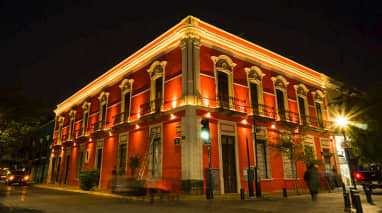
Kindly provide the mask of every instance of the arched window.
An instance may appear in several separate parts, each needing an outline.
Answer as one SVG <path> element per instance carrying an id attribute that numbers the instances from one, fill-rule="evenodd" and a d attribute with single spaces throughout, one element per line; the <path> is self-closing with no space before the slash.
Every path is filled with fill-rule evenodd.
<path id="1" fill-rule="evenodd" d="M 132 79 L 124 79 L 120 85 L 119 87 L 121 88 L 121 108 L 120 110 L 121 114 L 120 121 L 121 123 L 128 122 L 130 116 L 131 100 L 132 92 L 132 88 L 134 80 Z"/>
<path id="2" fill-rule="evenodd" d="M 316 92 L 312 92 L 312 96 L 313 96 L 314 103 L 317 119 L 317 123 L 318 127 L 324 128 L 325 126 L 324 119 L 323 121 L 324 115 L 324 110 L 323 105 L 324 97 L 324 93 L 319 90 L 314 91 Z"/>
<path id="3" fill-rule="evenodd" d="M 235 108 L 234 103 L 233 76 L 233 69 L 236 65 L 228 56 L 224 55 L 217 56 L 219 57 L 213 56 L 210 58 L 212 59 L 214 66 L 214 72 L 216 84 L 216 89 L 217 105 L 222 108 L 234 110 Z"/>
<path id="4" fill-rule="evenodd" d="M 149 69 L 146 71 L 149 73 L 151 81 L 150 82 L 150 112 L 161 112 L 159 111 L 163 108 L 164 102 L 164 89 L 165 67 L 167 63 L 166 61 L 154 61 L 151 65 Z"/>
<path id="5" fill-rule="evenodd" d="M 308 125 L 310 124 L 309 115 L 309 110 L 307 96 L 309 90 L 308 90 L 306 86 L 302 84 L 294 85 L 294 87 L 296 92 L 296 96 L 299 113 L 300 123 L 303 125 Z"/>
<path id="6" fill-rule="evenodd" d="M 58 122 L 58 129 L 57 140 L 56 145 L 60 145 L 62 141 L 62 137 L 63 129 L 64 118 L 63 116 L 59 116 L 57 120 Z"/>
<path id="7" fill-rule="evenodd" d="M 98 100 L 99 98 L 99 111 L 98 124 L 97 122 L 94 128 L 95 131 L 99 130 L 103 130 L 104 129 L 106 125 L 107 115 L 107 110 L 109 93 L 107 92 L 103 92 L 99 95 Z"/>
<path id="8" fill-rule="evenodd" d="M 289 120 L 288 109 L 287 89 L 287 87 L 289 83 L 284 77 L 279 75 L 279 76 L 271 78 L 273 82 L 276 99 L 277 113 L 277 119 L 282 120 Z"/>
<path id="9" fill-rule="evenodd" d="M 264 111 L 263 103 L 263 91 L 262 80 L 265 75 L 258 66 L 253 66 L 249 68 L 245 68 L 245 70 L 247 74 L 247 79 L 249 91 L 250 98 L 250 102 L 252 113 L 252 114 L 257 115 L 262 115 Z"/>
<path id="10" fill-rule="evenodd" d="M 69 113 L 69 125 L 68 134 L 67 138 L 68 136 L 68 141 L 71 141 L 73 138 L 74 127 L 75 121 L 76 110 L 71 110 Z"/>
<path id="11" fill-rule="evenodd" d="M 82 127 L 80 133 L 81 136 L 86 136 L 88 131 L 88 125 L 89 117 L 90 107 L 91 103 L 89 102 L 85 102 L 85 104 L 84 102 L 82 106 L 83 112 L 82 123 Z"/>

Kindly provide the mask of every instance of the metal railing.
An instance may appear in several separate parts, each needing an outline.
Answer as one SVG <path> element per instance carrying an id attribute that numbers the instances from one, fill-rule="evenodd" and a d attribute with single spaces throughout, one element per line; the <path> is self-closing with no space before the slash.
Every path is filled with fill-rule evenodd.
<path id="1" fill-rule="evenodd" d="M 273 107 L 262 104 L 254 104 L 256 105 L 252 105 L 252 113 L 254 116 L 263 117 L 274 119 L 275 117 L 275 108 Z"/>
<path id="2" fill-rule="evenodd" d="M 102 120 L 98 121 L 92 124 L 93 128 L 92 127 L 93 131 L 94 132 L 104 130 L 104 129 L 106 125 L 106 121 L 105 120 Z"/>
<path id="3" fill-rule="evenodd" d="M 124 122 L 126 119 L 127 121 L 126 116 L 127 113 L 123 112 L 121 112 L 113 116 L 113 125 L 117 125 Z"/>
<path id="4" fill-rule="evenodd" d="M 154 112 L 154 113 L 159 112 L 160 112 L 163 100 L 164 99 L 156 99 L 151 101 L 140 105 L 142 115 L 145 115 Z"/>
<path id="5" fill-rule="evenodd" d="M 235 97 L 229 96 L 219 95 L 221 96 L 217 96 L 217 99 L 218 107 L 222 109 L 234 111 L 238 111 L 246 113 L 248 111 L 247 109 L 247 105 L 245 100 L 242 100 Z"/>

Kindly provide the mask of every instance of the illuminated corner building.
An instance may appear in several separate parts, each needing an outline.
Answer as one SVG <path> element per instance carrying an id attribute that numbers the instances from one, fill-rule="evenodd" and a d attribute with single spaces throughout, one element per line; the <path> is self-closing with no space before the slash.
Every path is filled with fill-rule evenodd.
<path id="1" fill-rule="evenodd" d="M 316 158 L 321 159 L 326 163 L 319 169 L 328 170 L 336 166 L 336 159 L 329 155 L 335 151 L 330 139 L 325 94 L 326 76 L 277 54 L 222 30 L 192 16 L 188 16 L 169 30 L 68 98 L 57 106 L 54 139 L 50 161 L 49 181 L 78 186 L 79 171 L 94 168 L 100 171 L 99 188 L 106 188 L 114 170 L 121 174 L 131 174 L 127 164 L 129 157 L 137 155 L 146 160 L 137 171 L 137 177 L 149 180 L 157 180 L 170 189 L 177 192 L 196 194 L 204 194 L 206 181 L 205 170 L 208 166 L 208 154 L 207 147 L 200 138 L 201 120 L 208 119 L 211 138 L 211 164 L 214 169 L 215 193 L 238 193 L 240 188 L 247 190 L 247 179 L 245 170 L 248 166 L 246 138 L 249 142 L 249 157 L 251 166 L 255 165 L 255 149 L 252 135 L 254 119 L 257 127 L 257 158 L 263 192 L 294 188 L 294 166 L 286 155 L 276 154 L 268 145 L 281 135 L 288 134 L 298 137 L 297 130 L 304 131 L 306 149 L 313 151 Z M 305 187 L 303 180 L 304 165 L 299 162 L 299 184 L 301 188 Z"/>

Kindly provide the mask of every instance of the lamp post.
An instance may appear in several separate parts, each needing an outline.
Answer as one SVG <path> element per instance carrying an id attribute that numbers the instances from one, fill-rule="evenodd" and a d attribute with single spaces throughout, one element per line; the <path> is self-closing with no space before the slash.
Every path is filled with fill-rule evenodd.
<path id="1" fill-rule="evenodd" d="M 356 185 L 353 177 L 351 171 L 350 162 L 350 158 L 349 147 L 348 147 L 346 138 L 345 129 L 349 123 L 349 119 L 343 116 L 340 116 L 336 118 L 336 125 L 340 128 L 342 129 L 342 133 L 344 138 L 344 145 L 345 157 L 347 161 L 349 171 L 351 182 L 351 184 L 354 186 L 352 187 L 356 187 Z"/>

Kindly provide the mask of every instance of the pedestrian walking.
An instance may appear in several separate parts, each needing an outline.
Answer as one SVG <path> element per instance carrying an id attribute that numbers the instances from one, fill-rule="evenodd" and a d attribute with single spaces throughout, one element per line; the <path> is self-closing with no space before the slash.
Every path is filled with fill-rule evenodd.
<path id="1" fill-rule="evenodd" d="M 308 167 L 304 174 L 304 179 L 308 187 L 312 197 L 312 201 L 316 201 L 317 200 L 317 196 L 320 185 L 320 179 L 318 169 L 314 166 L 316 165 L 308 165 Z"/>

